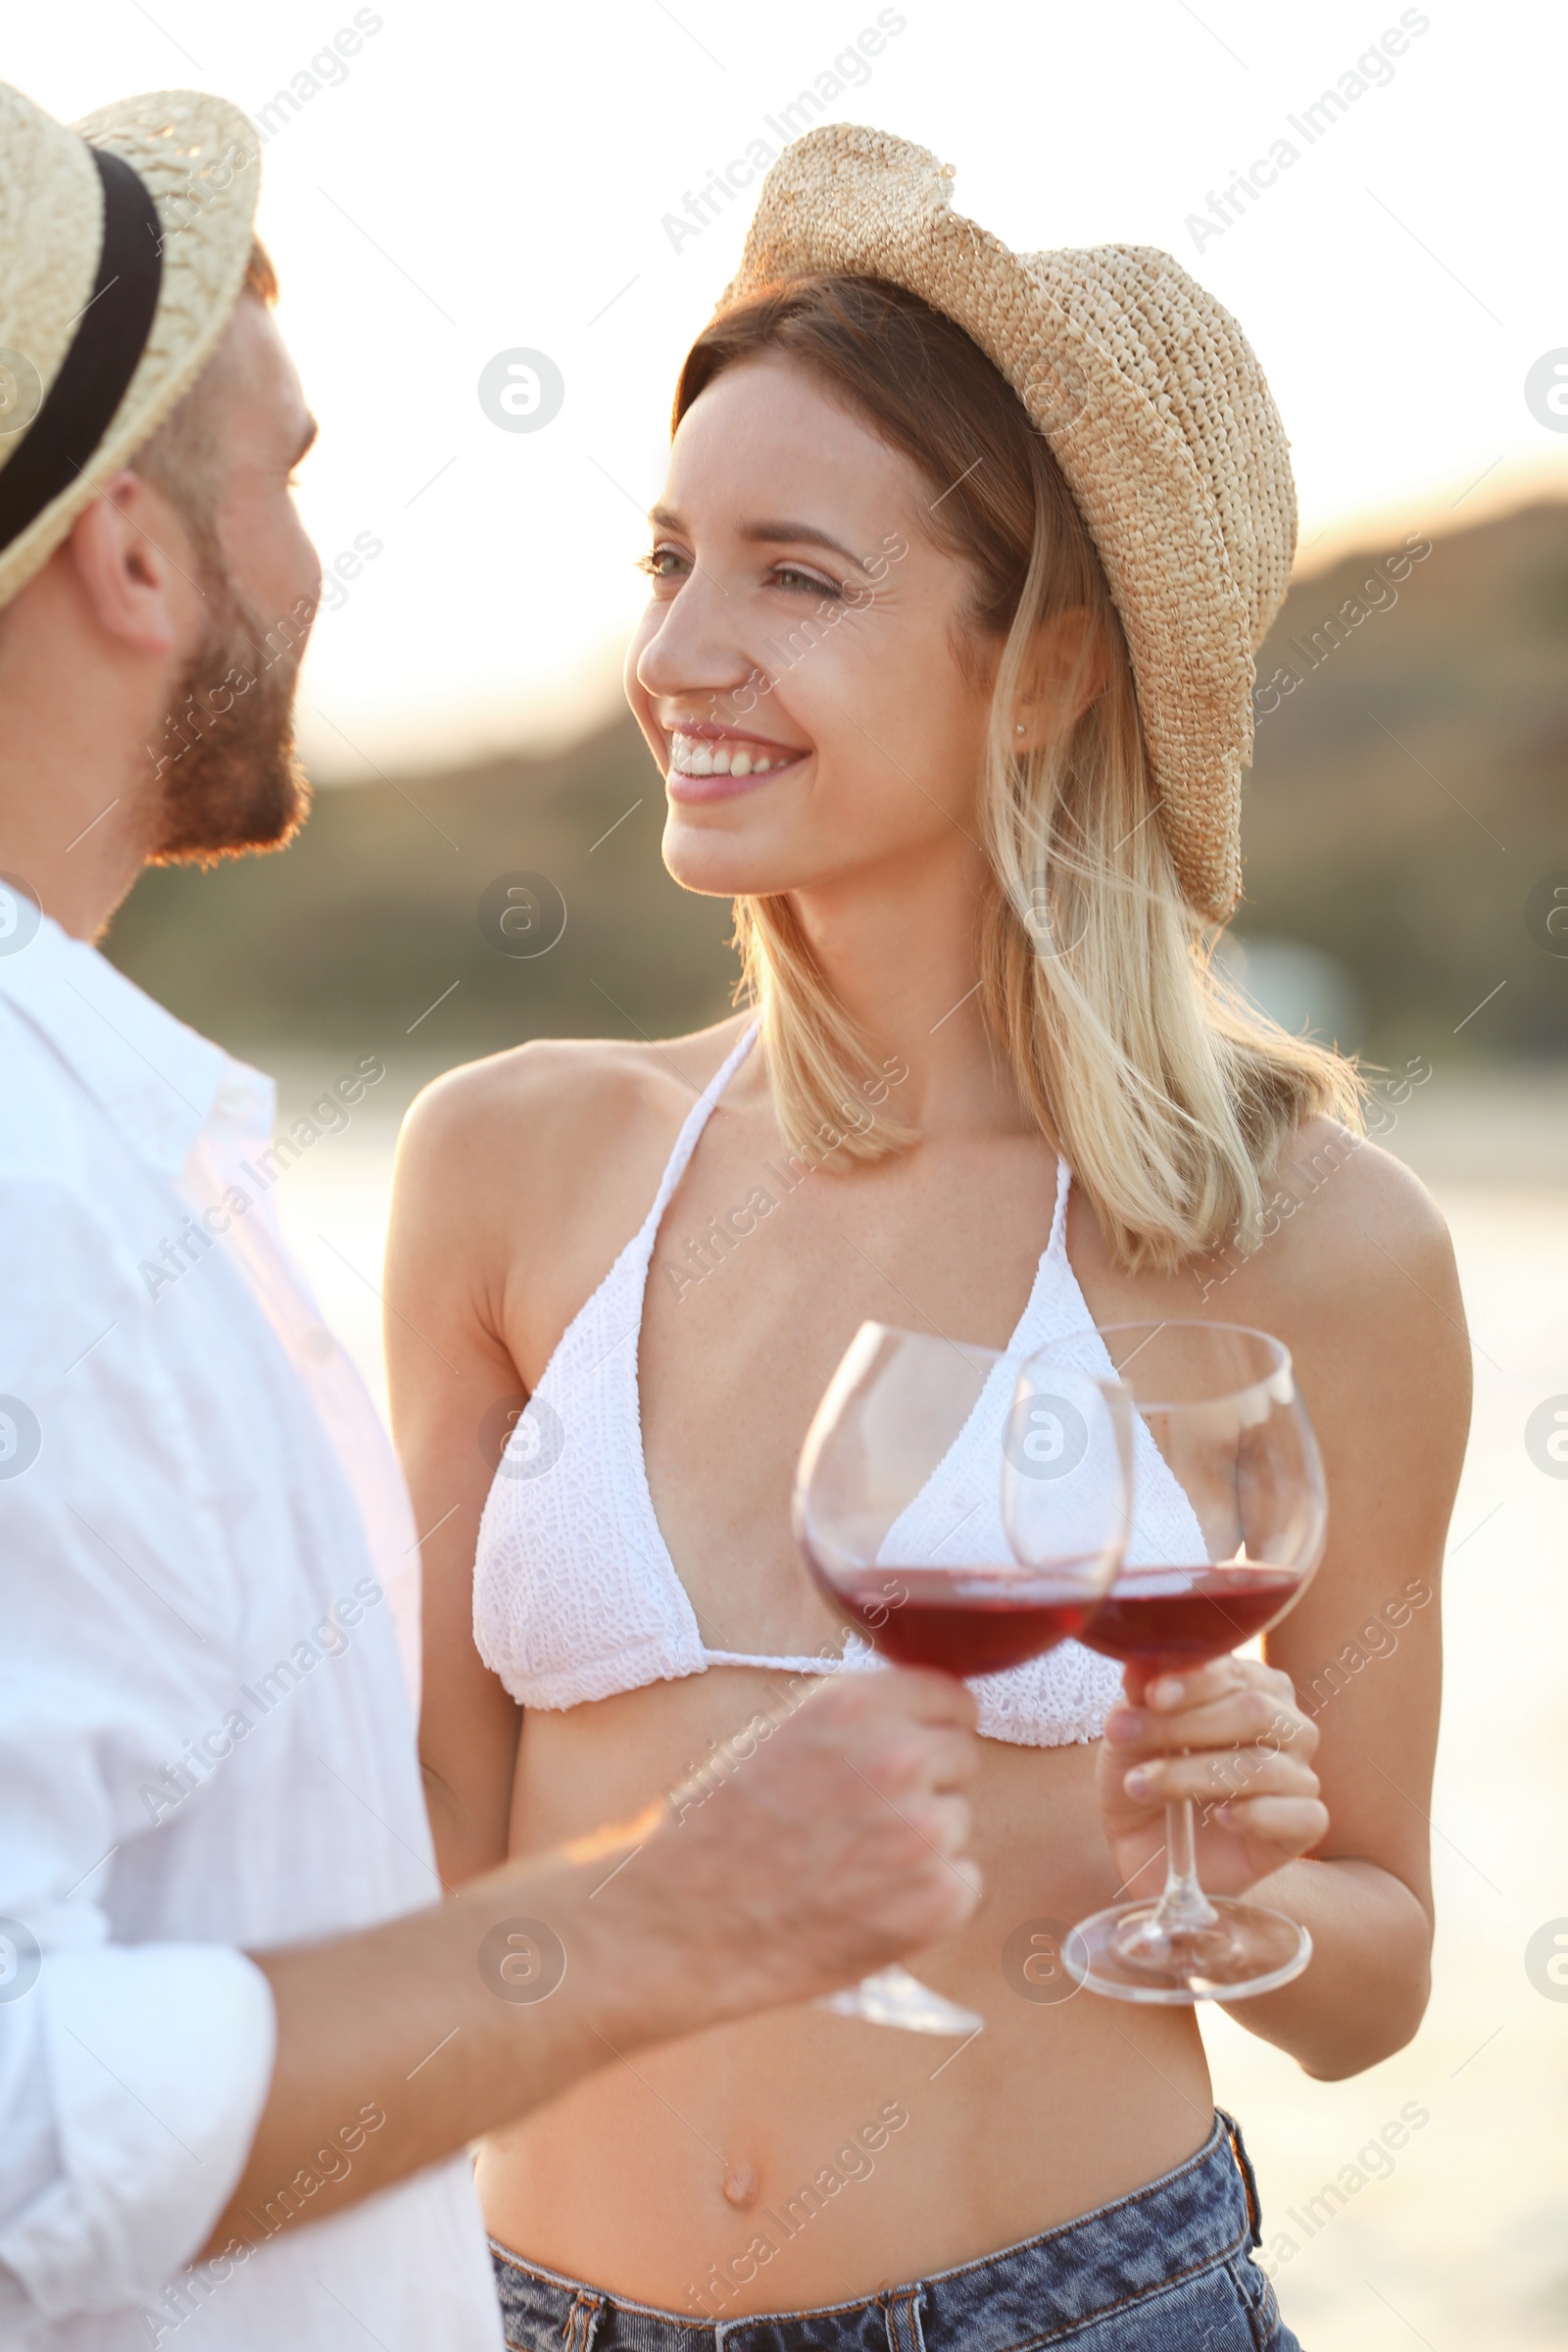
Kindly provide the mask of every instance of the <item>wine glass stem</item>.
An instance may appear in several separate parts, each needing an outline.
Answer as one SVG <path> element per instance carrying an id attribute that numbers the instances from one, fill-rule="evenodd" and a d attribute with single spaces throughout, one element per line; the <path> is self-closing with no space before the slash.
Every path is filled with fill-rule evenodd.
<path id="1" fill-rule="evenodd" d="M 1188 1798 L 1166 1806 L 1167 1852 L 1167 1875 L 1152 1924 L 1169 1935 L 1214 1926 L 1218 1915 L 1205 1897 L 1199 1883 L 1196 1858 L 1196 1821 L 1194 1801 Z"/>

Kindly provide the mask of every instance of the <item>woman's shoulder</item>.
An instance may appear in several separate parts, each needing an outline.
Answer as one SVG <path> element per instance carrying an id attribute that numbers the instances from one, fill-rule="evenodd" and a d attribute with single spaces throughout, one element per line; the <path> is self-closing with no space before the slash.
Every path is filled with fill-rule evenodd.
<path id="1" fill-rule="evenodd" d="M 744 1015 L 669 1041 L 540 1039 L 450 1070 L 422 1090 L 408 1112 L 399 1145 L 399 1191 L 441 1194 L 472 1214 L 493 1186 L 502 1185 L 511 1200 L 580 1200 L 587 1188 L 644 1183 L 652 1165 L 654 1183 L 698 1094 L 710 1083 L 745 1027 Z"/>
<path id="2" fill-rule="evenodd" d="M 1246 1265 L 1247 1313 L 1243 1316 L 1345 1366 L 1360 1360 L 1371 1376 L 1463 1388 L 1468 1382 L 1468 1342 L 1454 1251 L 1442 1211 L 1418 1176 L 1390 1151 L 1329 1117 L 1314 1117 L 1295 1131 L 1264 1177 L 1263 1239 Z"/>
<path id="3" fill-rule="evenodd" d="M 1298 1277 L 1310 1270 L 1331 1283 L 1364 1277 L 1370 1261 L 1404 1256 L 1431 1264 L 1453 1259 L 1446 1222 L 1433 1197 L 1411 1168 L 1368 1135 L 1351 1130 L 1332 1116 L 1314 1116 L 1294 1130 L 1263 1178 L 1266 1246 L 1276 1233 L 1285 1236 Z"/>

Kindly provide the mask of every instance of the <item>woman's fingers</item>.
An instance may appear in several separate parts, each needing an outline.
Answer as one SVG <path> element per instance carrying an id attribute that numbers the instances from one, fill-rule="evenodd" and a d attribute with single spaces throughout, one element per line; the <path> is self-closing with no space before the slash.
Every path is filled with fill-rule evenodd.
<path id="1" fill-rule="evenodd" d="M 1299 1708 L 1288 1678 L 1254 1661 L 1226 1659 L 1188 1677 L 1163 1679 L 1148 1688 L 1142 1704 L 1119 1703 L 1105 1723 L 1105 1737 L 1110 1745 L 1131 1764 L 1143 1757 L 1188 1749 L 1225 1749 L 1258 1744 L 1309 1758 L 1318 1743 L 1317 1728 Z"/>
<path id="2" fill-rule="evenodd" d="M 1273 1691 L 1286 1701 L 1294 1698 L 1294 1688 L 1288 1676 L 1256 1659 L 1227 1655 L 1203 1665 L 1142 1680 L 1132 1690 L 1132 1702 L 1160 1715 L 1209 1702 L 1245 1686 Z"/>
<path id="3" fill-rule="evenodd" d="M 1190 1667 L 1179 1673 L 1152 1675 L 1133 1667 L 1127 1668 L 1123 1683 L 1131 1703 L 1160 1711 L 1179 1705 L 1201 1703 L 1237 1686 L 1257 1662 L 1227 1655 L 1203 1665 Z"/>
<path id="4" fill-rule="evenodd" d="M 1252 1847 L 1272 1847 L 1289 1858 L 1309 1852 L 1326 1836 L 1331 1822 L 1326 1805 L 1314 1797 L 1259 1796 L 1226 1804 L 1214 1816 L 1221 1826 Z"/>
<path id="5" fill-rule="evenodd" d="M 1204 1706 L 1158 1716 L 1147 1710 L 1118 1711 L 1117 1718 L 1106 1726 L 1107 1740 L 1129 1765 L 1147 1756 L 1175 1753 L 1185 1749 L 1212 1750 L 1253 1745 L 1309 1758 L 1318 1744 L 1317 1729 L 1293 1703 L 1285 1704 L 1262 1690 L 1247 1690 L 1228 1693 Z"/>
<path id="6" fill-rule="evenodd" d="M 1223 1891 L 1234 1893 L 1321 1843 L 1330 1826 L 1312 1762 L 1319 1740 L 1318 1727 L 1300 1709 L 1290 1678 L 1256 1659 L 1227 1656 L 1202 1667 L 1158 1677 L 1126 1674 L 1127 1697 L 1108 1716 L 1098 1773 L 1102 1820 L 1123 1875 L 1155 1866 L 1164 1849 L 1156 1846 L 1162 1810 L 1170 1803 L 1191 1799 L 1197 1807 L 1204 1876 Z"/>
<path id="7" fill-rule="evenodd" d="M 1237 1747 L 1170 1757 L 1152 1757 L 1131 1768 L 1123 1780 L 1127 1794 L 1135 1800 L 1160 1805 L 1190 1797 L 1200 1804 L 1229 1804 L 1246 1797 L 1279 1796 L 1316 1798 L 1319 1784 L 1309 1765 L 1286 1754 L 1265 1749 Z"/>

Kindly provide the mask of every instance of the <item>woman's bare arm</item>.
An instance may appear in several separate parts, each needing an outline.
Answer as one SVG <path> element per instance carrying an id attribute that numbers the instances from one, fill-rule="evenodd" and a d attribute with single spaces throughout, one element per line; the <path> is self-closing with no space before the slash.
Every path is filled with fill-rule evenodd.
<path id="1" fill-rule="evenodd" d="M 1287 1341 L 1323 1453 L 1330 1504 L 1327 1553 L 1302 1600 L 1266 1644 L 1268 1668 L 1231 1657 L 1185 1679 L 1181 1700 L 1162 1708 L 1149 1704 L 1110 1720 L 1101 1785 L 1120 1868 L 1129 1868 L 1168 1795 L 1191 1793 L 1213 1807 L 1200 1838 L 1205 1875 L 1218 1889 L 1242 1890 L 1301 1920 L 1314 1937 L 1313 1963 L 1290 1987 L 1236 2005 L 1239 2022 L 1292 2052 L 1309 2073 L 1329 2079 L 1356 2072 L 1405 2044 L 1426 2009 L 1433 1926 L 1429 1809 L 1440 1705 L 1440 1568 L 1469 1423 L 1470 1356 L 1451 1248 L 1440 1214 L 1414 1177 L 1372 1146 L 1327 1148 L 1338 1131 L 1322 1127 L 1300 1142 L 1281 1177 L 1299 1204 L 1236 1275 L 1202 1300 L 1202 1311 L 1270 1329 Z M 1152 1773 L 1142 1806 L 1127 1798 L 1122 1776 L 1144 1762 Z"/>
<path id="2" fill-rule="evenodd" d="M 385 1338 L 393 1427 L 422 1542 L 423 1670 L 419 1740 L 426 1796 L 440 1872 L 448 1886 L 458 1886 L 505 1860 L 520 1710 L 478 1654 L 472 1635 L 472 1573 L 479 1524 L 512 1404 L 526 1392 L 502 1336 L 496 1267 L 504 1277 L 508 1235 L 504 1205 L 496 1200 L 484 1078 L 496 1065 L 479 1065 L 429 1090 L 414 1107 L 400 1143 L 387 1253 Z"/>
<path id="3" fill-rule="evenodd" d="M 1330 1500 L 1329 1548 L 1305 1598 L 1266 1645 L 1270 1661 L 1290 1674 L 1300 1706 L 1320 1734 L 1316 1767 L 1332 1827 L 1311 1860 L 1290 1866 L 1264 1892 L 1308 1925 L 1319 1956 L 1297 1985 L 1237 2010 L 1250 2030 L 1293 2050 L 1308 2072 L 1328 2078 L 1355 2072 L 1399 2048 L 1415 2034 L 1427 2005 L 1433 1922 L 1430 1809 L 1441 1696 L 1441 1587 L 1444 1553 L 1471 1418 L 1471 1354 L 1451 1243 L 1437 1207 L 1410 1173 L 1372 1145 L 1340 1163 L 1311 1169 L 1311 1190 L 1296 1221 L 1320 1211 L 1304 1232 L 1292 1314 L 1298 1374 L 1323 1449 Z M 1312 1158 L 1296 1153 L 1298 1190 Z"/>

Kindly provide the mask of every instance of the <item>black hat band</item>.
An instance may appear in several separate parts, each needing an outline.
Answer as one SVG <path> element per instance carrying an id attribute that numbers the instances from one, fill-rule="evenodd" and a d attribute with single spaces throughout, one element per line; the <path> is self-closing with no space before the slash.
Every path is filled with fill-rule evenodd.
<path id="1" fill-rule="evenodd" d="M 162 225 L 152 194 L 137 172 L 116 153 L 88 145 L 103 187 L 104 219 L 99 264 L 92 296 L 79 317 L 74 337 L 49 390 L 14 454 L 0 471 L 0 553 L 10 546 L 80 474 L 106 434 L 141 359 L 157 308 L 162 276 Z"/>

